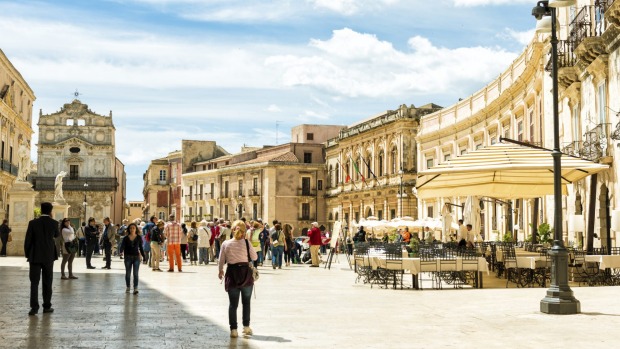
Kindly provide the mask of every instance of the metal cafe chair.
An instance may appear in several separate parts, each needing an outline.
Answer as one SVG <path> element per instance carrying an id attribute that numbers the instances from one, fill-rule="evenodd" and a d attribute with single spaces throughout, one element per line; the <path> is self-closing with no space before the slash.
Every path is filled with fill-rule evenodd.
<path id="1" fill-rule="evenodd" d="M 440 290 L 442 287 L 442 282 L 446 282 L 447 284 L 451 284 L 454 288 L 458 288 L 461 284 L 462 279 L 457 271 L 457 266 L 456 253 L 446 250 L 442 250 L 439 254 L 438 286 Z"/>
<path id="2" fill-rule="evenodd" d="M 472 280 L 474 287 L 480 287 L 479 276 L 479 268 L 478 255 L 473 251 L 464 251 L 461 253 L 462 263 L 462 270 L 463 268 L 462 274 L 466 284 L 467 280 Z"/>
<path id="3" fill-rule="evenodd" d="M 369 277 L 372 270 L 370 259 L 371 258 L 368 254 L 369 248 L 369 244 L 364 242 L 359 242 L 355 244 L 354 255 L 355 272 L 357 273 L 356 283 L 361 280 L 364 284 L 370 282 Z"/>
<path id="4" fill-rule="evenodd" d="M 400 244 L 391 244 L 386 246 L 386 265 L 385 269 L 387 274 L 385 278 L 385 287 L 387 287 L 387 282 L 390 277 L 393 279 L 393 287 L 395 290 L 399 280 L 400 282 L 400 288 L 403 289 L 403 278 L 404 272 L 402 262 L 402 248 Z"/>
<path id="5" fill-rule="evenodd" d="M 424 249 L 420 251 L 420 269 L 418 277 L 419 279 L 419 289 L 422 290 L 423 288 L 423 281 L 431 281 L 432 288 L 436 290 L 437 277 L 438 269 L 436 256 L 432 249 Z M 424 279 L 423 276 L 425 274 L 430 274 L 430 279 Z"/>

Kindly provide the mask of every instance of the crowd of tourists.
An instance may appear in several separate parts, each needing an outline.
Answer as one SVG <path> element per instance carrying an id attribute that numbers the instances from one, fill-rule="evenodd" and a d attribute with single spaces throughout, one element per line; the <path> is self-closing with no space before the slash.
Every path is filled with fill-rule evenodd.
<path id="1" fill-rule="evenodd" d="M 321 231 L 315 221 L 307 233 L 309 245 L 308 252 L 302 248 L 303 241 L 295 238 L 293 226 L 274 220 L 270 226 L 259 219 L 247 221 L 243 218 L 232 223 L 223 219 L 203 220 L 199 222 L 179 223 L 174 215 L 169 215 L 167 222 L 152 216 L 148 222 L 124 220 L 121 225 L 114 225 L 107 216 L 100 224 L 92 216 L 77 229 L 72 226 L 70 219 L 64 218 L 60 223 L 51 218 L 53 204 L 41 203 L 41 216 L 29 222 L 24 244 L 24 253 L 30 264 L 31 298 L 29 315 L 36 315 L 39 309 L 38 286 L 42 279 L 43 288 L 43 313 L 50 313 L 55 310 L 51 307 L 51 286 L 54 261 L 61 258 L 61 280 L 74 280 L 79 278 L 74 273 L 75 256 L 84 258 L 87 269 L 95 269 L 92 255 L 103 255 L 103 269 L 110 270 L 112 257 L 124 260 L 126 292 L 138 295 L 140 265 L 147 265 L 154 272 L 162 272 L 161 266 L 165 260 L 168 265 L 167 272 L 183 272 L 183 264 L 193 266 L 216 264 L 218 268 L 218 277 L 223 280 L 230 299 L 229 316 L 231 337 L 238 337 L 236 313 L 240 297 L 243 305 L 243 335 L 253 335 L 249 325 L 250 297 L 253 291 L 254 271 L 269 263 L 274 270 L 307 261 L 311 267 L 318 267 L 320 262 L 319 251 L 322 246 L 326 233 Z"/>

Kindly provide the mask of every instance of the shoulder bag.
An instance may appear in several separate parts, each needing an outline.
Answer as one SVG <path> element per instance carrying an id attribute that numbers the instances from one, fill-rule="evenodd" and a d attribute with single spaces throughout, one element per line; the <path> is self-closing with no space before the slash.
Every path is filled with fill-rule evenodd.
<path id="1" fill-rule="evenodd" d="M 260 277 L 259 274 L 258 269 L 254 268 L 254 265 L 250 257 L 249 250 L 249 243 L 247 239 L 245 239 L 247 251 L 248 262 L 250 270 L 252 274 L 252 277 L 254 281 L 258 281 L 259 277 Z"/>

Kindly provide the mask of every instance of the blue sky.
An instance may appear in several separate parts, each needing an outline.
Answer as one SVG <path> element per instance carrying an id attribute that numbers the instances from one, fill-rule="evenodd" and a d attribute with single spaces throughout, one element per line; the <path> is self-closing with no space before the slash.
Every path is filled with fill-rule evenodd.
<path id="1" fill-rule="evenodd" d="M 33 117 L 35 130 L 40 108 L 46 114 L 52 113 L 71 100 L 76 89 L 82 94 L 80 99 L 99 115 L 113 111 L 116 129 L 117 155 L 125 164 L 128 177 L 127 195 L 129 200 L 142 199 L 142 175 L 151 160 L 179 148 L 181 139 L 213 139 L 230 152 L 237 152 L 243 144 L 255 146 L 276 143 L 276 121 L 280 121 L 279 143 L 289 141 L 290 127 L 303 123 L 346 125 L 403 104 L 421 105 L 432 102 L 446 107 L 481 88 L 505 69 L 532 38 L 535 22 L 530 14 L 535 0 L 106 0 L 0 1 L 0 47 L 32 87 L 37 98 Z"/>

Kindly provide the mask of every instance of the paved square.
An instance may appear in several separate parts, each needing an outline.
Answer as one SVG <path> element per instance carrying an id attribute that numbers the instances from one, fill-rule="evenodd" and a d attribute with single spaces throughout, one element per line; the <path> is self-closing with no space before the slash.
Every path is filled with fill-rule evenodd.
<path id="1" fill-rule="evenodd" d="M 85 270 L 84 258 L 76 258 L 75 267 L 79 280 L 60 280 L 60 262 L 55 263 L 53 306 L 56 311 L 52 314 L 28 316 L 28 265 L 23 258 L 12 257 L 0 259 L 0 348 L 349 348 L 513 348 L 568 347 L 608 348 L 620 344 L 616 331 L 620 326 L 619 287 L 575 287 L 575 294 L 582 303 L 582 315 L 556 316 L 541 314 L 538 309 L 545 290 L 541 288 L 524 289 L 506 288 L 500 281 L 498 288 L 425 291 L 381 289 L 353 283 L 356 275 L 347 267 L 345 256 L 340 256 L 340 264 L 334 264 L 331 270 L 294 266 L 277 270 L 264 266 L 252 303 L 252 325 L 255 335 L 251 338 L 230 339 L 227 322 L 228 297 L 218 279 L 216 266 L 184 266 L 184 273 L 154 273 L 148 268 L 141 268 L 140 295 L 125 294 L 123 263 L 117 258 L 113 259 L 112 270 Z M 99 268 L 104 264 L 99 257 L 93 260 Z M 491 280 L 485 280 L 485 287 L 494 285 Z"/>

